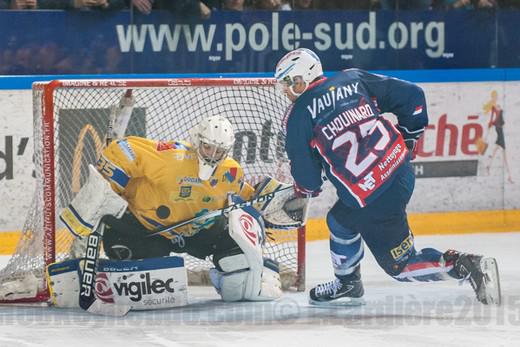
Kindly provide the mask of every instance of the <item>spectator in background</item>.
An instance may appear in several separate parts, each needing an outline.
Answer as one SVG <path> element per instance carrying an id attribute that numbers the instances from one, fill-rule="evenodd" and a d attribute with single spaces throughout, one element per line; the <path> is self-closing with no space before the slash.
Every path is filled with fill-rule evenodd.
<path id="1" fill-rule="evenodd" d="M 130 0 L 131 6 L 136 8 L 140 12 L 144 14 L 149 14 L 153 9 L 162 10 L 167 10 L 180 16 L 196 17 L 206 19 L 211 16 L 211 9 L 203 1 L 197 0 Z"/>
<path id="2" fill-rule="evenodd" d="M 37 9 L 38 7 L 38 5 L 37 0 L 11 0 L 10 3 L 10 8 L 13 9 Z"/>
<path id="3" fill-rule="evenodd" d="M 296 10 L 308 10 L 313 9 L 313 0 L 293 0 L 293 9 Z"/>
<path id="4" fill-rule="evenodd" d="M 222 0 L 221 9 L 224 10 L 238 11 L 242 11 L 246 9 L 245 4 L 245 0 Z"/>
<path id="5" fill-rule="evenodd" d="M 282 0 L 253 0 L 253 9 L 262 10 L 278 11 L 283 10 L 291 10 L 291 6 L 288 4 L 282 2 Z"/>
<path id="6" fill-rule="evenodd" d="M 494 8 L 498 6 L 495 0 L 433 0 L 432 8 L 437 9 L 442 9 L 446 10 L 455 9 L 477 9 Z"/>
<path id="7" fill-rule="evenodd" d="M 380 0 L 382 10 L 430 10 L 432 7 L 432 0 Z"/>
<path id="8" fill-rule="evenodd" d="M 379 0 L 351 0 L 347 1 L 341 0 L 314 0 L 314 8 L 322 10 L 334 10 L 338 9 L 345 10 L 374 10 L 379 8 L 380 4 Z"/>

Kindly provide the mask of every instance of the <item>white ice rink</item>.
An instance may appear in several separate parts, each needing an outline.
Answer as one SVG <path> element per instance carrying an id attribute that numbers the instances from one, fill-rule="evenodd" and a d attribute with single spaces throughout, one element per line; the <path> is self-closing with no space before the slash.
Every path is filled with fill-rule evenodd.
<path id="1" fill-rule="evenodd" d="M 439 283 L 399 283 L 388 277 L 377 265 L 367 251 L 362 267 L 367 305 L 354 308 L 318 308 L 307 305 L 307 293 L 288 293 L 279 301 L 272 303 L 251 303 L 223 304 L 211 288 L 190 288 L 191 307 L 151 312 L 131 312 L 124 318 L 111 318 L 95 316 L 80 311 L 49 308 L 0 306 L 0 347 L 75 346 L 107 346 L 111 347 L 148 346 L 284 346 L 353 346 L 454 346 L 520 346 L 520 233 L 502 233 L 455 236 L 416 237 L 417 248 L 433 246 L 441 250 L 452 248 L 494 256 L 498 261 L 502 283 L 503 305 L 499 307 L 484 306 L 476 301 L 470 285 L 459 286 L 455 281 Z M 307 248 L 307 288 L 332 278 L 327 241 L 311 242 Z"/>

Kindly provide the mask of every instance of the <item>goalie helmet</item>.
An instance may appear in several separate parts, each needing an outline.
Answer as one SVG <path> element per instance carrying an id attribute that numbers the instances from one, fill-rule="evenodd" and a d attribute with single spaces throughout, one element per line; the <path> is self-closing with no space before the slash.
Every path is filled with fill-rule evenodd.
<path id="1" fill-rule="evenodd" d="M 289 89 L 296 97 L 303 93 L 315 79 L 323 75 L 323 71 L 321 62 L 318 56 L 311 50 L 304 48 L 299 48 L 288 53 L 277 63 L 275 74 L 275 78 L 277 81 L 277 88 L 282 91 Z M 301 92 L 295 92 L 294 88 L 295 82 L 295 78 L 301 78 L 306 88 Z"/>
<path id="2" fill-rule="evenodd" d="M 197 152 L 199 165 L 199 178 L 203 180 L 208 180 L 212 175 L 219 163 L 223 161 L 227 156 L 233 145 L 235 139 L 232 125 L 229 120 L 222 116 L 213 116 L 203 120 L 190 131 L 191 140 L 194 147 Z"/>

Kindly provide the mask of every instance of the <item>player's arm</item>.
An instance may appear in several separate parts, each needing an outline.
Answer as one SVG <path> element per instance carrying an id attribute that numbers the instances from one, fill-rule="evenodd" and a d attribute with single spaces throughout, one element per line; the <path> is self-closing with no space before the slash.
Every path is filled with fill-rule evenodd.
<path id="1" fill-rule="evenodd" d="M 88 236 L 96 226 L 104 215 L 112 215 L 119 218 L 127 208 L 127 203 L 121 196 L 132 177 L 138 177 L 142 175 L 140 166 L 138 164 L 138 156 L 140 152 L 137 148 L 133 148 L 133 143 L 139 144 L 139 138 L 124 138 L 113 142 L 105 148 L 97 164 L 97 171 L 91 167 L 88 180 L 68 206 L 60 213 L 60 219 L 71 233 L 80 238 Z"/>
<path id="2" fill-rule="evenodd" d="M 397 116 L 398 123 L 397 125 L 403 137 L 408 148 L 413 152 L 415 149 L 417 140 L 423 135 L 425 127 L 428 123 L 427 107 L 424 92 L 419 86 L 413 83 L 395 78 L 373 74 L 359 70 L 362 79 L 366 84 L 371 94 L 376 98 L 378 107 L 382 113 L 390 112 Z"/>
<path id="3" fill-rule="evenodd" d="M 96 164 L 98 170 L 110 183 L 113 189 L 118 193 L 123 193 L 130 180 L 134 178 L 142 177 L 144 169 L 143 161 L 141 158 L 149 149 L 151 141 L 143 138 L 133 137 L 128 137 L 114 141 L 104 149 Z"/>
<path id="4" fill-rule="evenodd" d="M 323 182 L 322 177 L 322 167 L 318 157 L 311 146 L 311 142 L 313 138 L 313 132 L 312 134 L 313 125 L 309 117 L 299 117 L 299 115 L 291 114 L 288 119 L 286 139 L 286 149 L 291 168 L 291 173 L 295 183 L 295 189 L 304 196 L 315 196 L 321 191 L 321 187 Z"/>

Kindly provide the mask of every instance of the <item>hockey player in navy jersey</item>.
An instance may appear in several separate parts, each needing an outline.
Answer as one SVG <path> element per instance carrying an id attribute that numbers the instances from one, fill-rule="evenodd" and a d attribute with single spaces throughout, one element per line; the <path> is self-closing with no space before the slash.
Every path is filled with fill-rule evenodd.
<path id="1" fill-rule="evenodd" d="M 328 213 L 326 219 L 330 234 L 330 249 L 336 279 L 316 286 L 310 292 L 310 302 L 319 305 L 354 305 L 363 303 L 364 291 L 360 273 L 360 263 L 364 254 L 362 240 L 366 243 L 381 267 L 391 276 L 400 281 L 436 281 L 448 279 L 469 280 L 478 300 L 485 304 L 500 304 L 501 299 L 498 272 L 495 259 L 449 250 L 443 253 L 433 248 L 415 249 L 413 235 L 407 222 L 406 207 L 414 188 L 415 176 L 410 162 L 413 158 L 416 144 L 428 122 L 427 109 L 424 94 L 420 87 L 409 82 L 356 69 L 348 69 L 328 78 L 324 77 L 320 59 L 313 51 L 302 48 L 289 52 L 277 63 L 275 75 L 277 85 L 292 103 L 285 116 L 286 148 L 296 189 L 305 197 L 316 196 L 321 190 L 323 172 L 336 189 L 339 199 Z M 382 113 L 393 113 L 397 118 L 397 125 L 381 116 Z"/>

